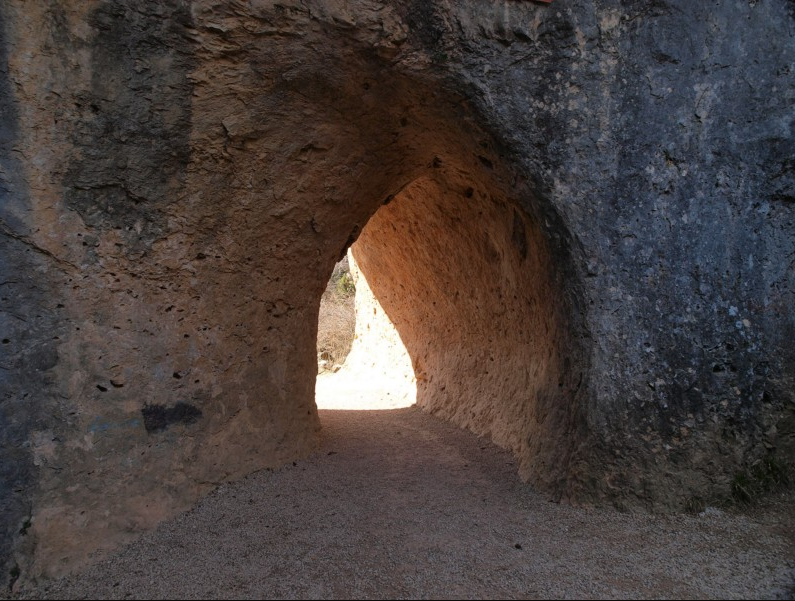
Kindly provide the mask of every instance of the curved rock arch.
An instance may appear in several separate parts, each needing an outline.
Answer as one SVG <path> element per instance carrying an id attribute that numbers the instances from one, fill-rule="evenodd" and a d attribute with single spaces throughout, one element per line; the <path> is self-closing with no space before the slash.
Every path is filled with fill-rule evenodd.
<path id="1" fill-rule="evenodd" d="M 3 285 L 0 453 L 0 555 L 31 573 L 58 573 L 184 509 L 219 483 L 300 457 L 315 448 L 319 423 L 313 402 L 318 301 L 336 258 L 361 233 L 362 266 L 384 274 L 379 293 L 403 328 L 420 372 L 428 375 L 421 401 L 430 409 L 516 450 L 525 476 L 553 495 L 665 511 L 730 494 L 733 476 L 765 460 L 793 462 L 793 269 L 791 135 L 787 102 L 759 90 L 791 90 L 791 72 L 779 66 L 794 57 L 789 3 L 662 3 L 649 11 L 643 3 L 570 1 L 562 8 L 534 3 L 327 1 L 305 2 L 104 1 L 37 3 L 14 0 L 1 4 L 0 59 Z M 483 284 L 452 299 L 446 292 L 469 271 L 477 271 Z M 363 228 L 368 221 L 404 255 L 391 256 Z M 477 304 L 503 307 L 504 315 L 483 316 Z M 426 270 L 416 282 L 404 274 L 406 264 Z M 460 316 L 457 327 L 446 327 L 446 310 Z M 487 394 L 506 403 L 480 404 Z"/>
<path id="2" fill-rule="evenodd" d="M 566 257 L 555 256 L 543 227 L 493 181 L 490 170 L 479 170 L 477 157 L 464 170 L 447 164 L 455 161 L 436 158 L 429 172 L 413 181 L 373 216 L 352 248 L 358 270 L 399 335 L 410 358 L 416 380 L 418 405 L 511 449 L 519 457 L 521 474 L 557 497 L 564 493 L 572 453 L 582 441 L 582 397 L 578 393 L 583 376 L 587 377 L 586 356 L 580 347 L 576 308 L 570 304 L 577 284 L 564 278 Z M 370 315 L 357 313 L 357 332 L 368 328 Z M 353 355 L 366 357 L 373 352 L 357 347 Z M 359 337 L 354 345 L 366 344 L 368 337 Z"/>

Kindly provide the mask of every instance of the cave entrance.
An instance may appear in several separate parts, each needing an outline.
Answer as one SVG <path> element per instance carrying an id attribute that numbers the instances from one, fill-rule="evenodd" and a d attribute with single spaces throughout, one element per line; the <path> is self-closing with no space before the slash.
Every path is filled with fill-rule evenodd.
<path id="1" fill-rule="evenodd" d="M 561 274 L 546 229 L 500 187 L 475 182 L 437 168 L 413 180 L 373 214 L 347 253 L 356 288 L 356 334 L 350 354 L 337 374 L 319 376 L 317 390 L 318 408 L 326 408 L 327 387 L 338 375 L 347 378 L 349 397 L 334 408 L 358 408 L 352 398 L 358 394 L 360 406 L 376 399 L 379 379 L 392 387 L 392 400 L 414 401 L 425 410 L 486 437 L 517 454 L 523 474 L 529 478 L 540 460 L 548 464 L 566 455 L 566 437 L 572 428 L 570 394 L 565 363 L 567 300 L 563 292 Z"/>
<path id="2" fill-rule="evenodd" d="M 319 410 L 374 410 L 395 409 L 414 405 L 416 398 L 416 384 L 410 358 L 398 332 L 375 296 L 354 258 L 353 249 L 349 249 L 345 257 L 337 263 L 321 300 L 318 330 L 318 375 L 316 385 L 316 403 Z"/>

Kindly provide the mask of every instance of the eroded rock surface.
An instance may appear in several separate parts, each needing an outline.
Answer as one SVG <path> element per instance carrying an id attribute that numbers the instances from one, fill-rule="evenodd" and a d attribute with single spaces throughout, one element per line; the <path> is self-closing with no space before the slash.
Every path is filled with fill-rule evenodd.
<path id="1" fill-rule="evenodd" d="M 9 579 L 61 573 L 189 506 L 217 484 L 312 452 L 320 426 L 313 398 L 318 301 L 335 262 L 352 242 L 363 272 L 404 339 L 417 377 L 420 404 L 515 451 L 524 477 L 553 497 L 657 510 L 677 510 L 691 499 L 727 496 L 734 475 L 766 456 L 787 464 L 795 454 L 795 318 L 793 126 L 795 23 L 791 2 L 587 1 L 526 2 L 230 1 L 134 0 L 37 3 L 13 0 L 0 5 L 0 303 L 0 443 L 0 549 Z"/>

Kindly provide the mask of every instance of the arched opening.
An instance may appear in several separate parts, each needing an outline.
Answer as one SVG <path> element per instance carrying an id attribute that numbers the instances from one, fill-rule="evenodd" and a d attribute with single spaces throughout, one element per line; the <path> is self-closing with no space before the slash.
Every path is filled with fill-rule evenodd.
<path id="1" fill-rule="evenodd" d="M 85 3 L 81 9 L 20 2 L 3 3 L 3 141 L 9 157 L 6 222 L 7 343 L 9 475 L 2 531 L 35 549 L 38 573 L 61 568 L 185 508 L 220 483 L 296 460 L 318 448 L 320 424 L 315 403 L 317 308 L 333 265 L 349 246 L 381 307 L 406 345 L 420 406 L 514 450 L 523 474 L 546 491 L 665 509 L 729 491 L 734 473 L 776 449 L 789 457 L 791 356 L 788 265 L 765 258 L 788 256 L 791 180 L 776 119 L 785 114 L 760 95 L 728 95 L 710 114 L 729 113 L 748 130 L 726 161 L 696 161 L 717 141 L 734 142 L 732 130 L 716 127 L 694 147 L 678 116 L 692 113 L 693 90 L 727 86 L 737 75 L 716 67 L 690 81 L 690 71 L 657 56 L 657 34 L 694 21 L 695 14 L 661 15 L 654 27 L 592 8 L 551 12 L 529 3 L 269 3 Z M 651 64 L 656 80 L 678 82 L 667 112 L 642 84 Z M 774 64 L 751 60 L 747 77 L 771 84 L 781 77 Z M 703 43 L 732 49 L 706 27 Z M 764 210 L 749 209 L 748 195 L 759 198 Z M 757 29 L 774 20 L 757 10 Z M 657 189 L 668 179 L 677 184 L 662 196 Z M 683 208 L 681 228 L 667 218 Z M 750 172 L 740 158 L 759 155 Z M 714 220 L 725 207 L 735 218 Z M 714 364 L 738 366 L 715 374 Z M 746 280 L 741 291 L 725 283 Z"/>
<path id="2" fill-rule="evenodd" d="M 225 193 L 223 207 L 201 219 L 200 230 L 242 269 L 219 271 L 207 261 L 205 278 L 214 285 L 214 307 L 233 294 L 261 301 L 242 304 L 247 315 L 224 315 L 224 330 L 244 331 L 216 362 L 234 365 L 213 383 L 225 392 L 206 403 L 208 422 L 219 415 L 213 443 L 225 454 L 227 439 L 251 443 L 244 454 L 278 464 L 279 458 L 312 452 L 321 426 L 315 402 L 317 367 L 317 317 L 323 291 L 336 263 L 348 249 L 407 350 L 417 390 L 417 403 L 424 409 L 488 437 L 517 454 L 522 474 L 552 494 L 567 491 L 569 479 L 588 469 L 570 466 L 575 450 L 587 444 L 581 382 L 589 360 L 582 336 L 584 315 L 574 263 L 579 261 L 566 224 L 533 180 L 540 165 L 528 163 L 489 111 L 467 86 L 421 58 L 394 66 L 392 50 L 374 47 L 328 24 L 313 30 L 323 44 L 308 45 L 298 36 L 272 55 L 258 49 L 248 66 L 221 79 L 208 72 L 208 86 L 222 98 L 226 87 L 236 89 L 234 101 L 223 104 L 203 90 L 201 109 L 224 117 L 215 152 L 219 166 L 212 183 Z M 210 177 L 196 170 L 197 191 Z M 195 250 L 210 257 L 214 249 L 203 245 Z M 241 354 L 250 362 L 231 361 Z"/>
<path id="3" fill-rule="evenodd" d="M 560 490 L 574 446 L 578 407 L 575 398 L 579 382 L 573 378 L 571 306 L 561 266 L 546 229 L 500 182 L 490 161 L 477 155 L 469 161 L 436 156 L 427 169 L 379 207 L 347 251 L 356 284 L 356 334 L 350 354 L 338 374 L 319 377 L 317 388 L 318 408 L 354 409 L 403 407 L 412 404 L 488 438 L 517 455 L 522 476 Z"/>
<path id="4" fill-rule="evenodd" d="M 568 457 L 583 438 L 577 428 L 582 403 L 573 394 L 585 361 L 569 319 L 576 314 L 576 283 L 568 275 L 566 228 L 523 175 L 533 171 L 504 146 L 463 85 L 422 56 L 393 63 L 400 44 L 381 48 L 334 21 L 317 21 L 304 12 L 275 10 L 272 20 L 285 26 L 298 22 L 296 33 L 270 45 L 257 36 L 263 22 L 242 23 L 232 14 L 223 22 L 238 39 L 232 47 L 210 14 L 201 32 L 214 42 L 185 76 L 179 112 L 162 114 L 181 128 L 172 170 L 127 168 L 128 182 L 115 180 L 116 167 L 129 164 L 171 129 L 143 130 L 140 145 L 111 143 L 106 164 L 95 159 L 107 147 L 90 140 L 69 161 L 73 206 L 85 220 L 64 230 L 63 248 L 72 248 L 78 236 L 87 241 L 73 263 L 82 265 L 80 284 L 68 288 L 70 340 L 64 340 L 54 376 L 66 383 L 76 417 L 61 421 L 41 440 L 64 440 L 58 471 L 46 472 L 37 506 L 50 512 L 33 526 L 40 572 L 66 558 L 71 561 L 184 508 L 220 483 L 304 457 L 318 447 L 320 423 L 315 402 L 317 308 L 334 264 L 349 247 L 372 290 L 406 346 L 417 387 L 417 402 L 425 409 L 511 448 L 520 459 L 522 473 L 547 490 L 558 490 L 569 472 Z M 85 116 L 98 140 L 112 140 L 90 109 Z M 152 60 L 165 82 L 171 81 L 170 62 Z M 153 407 L 164 423 L 147 423 Z M 152 187 L 151 172 L 167 178 Z M 159 106 L 173 104 L 166 95 Z"/>
<path id="5" fill-rule="evenodd" d="M 316 405 L 319 410 L 387 410 L 408 407 L 416 404 L 416 379 L 409 354 L 394 324 L 375 295 L 355 259 L 352 247 L 344 259 L 337 264 L 321 301 L 318 330 L 318 374 L 315 393 Z"/>

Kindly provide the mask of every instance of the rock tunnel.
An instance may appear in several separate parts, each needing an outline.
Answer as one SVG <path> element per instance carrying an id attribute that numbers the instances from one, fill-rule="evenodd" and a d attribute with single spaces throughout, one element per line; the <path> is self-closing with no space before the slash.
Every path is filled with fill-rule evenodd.
<path id="1" fill-rule="evenodd" d="M 794 350 L 793 197 L 792 72 L 791 3 L 628 3 L 617 0 L 552 2 L 293 2 L 96 0 L 41 3 L 12 0 L 0 4 L 0 460 L 0 557 L 8 574 L 57 575 L 116 547 L 193 503 L 221 483 L 307 455 L 316 447 L 320 425 L 314 399 L 318 306 L 333 266 L 348 247 L 404 341 L 418 382 L 418 405 L 514 451 L 523 478 L 551 498 L 656 511 L 680 510 L 690 500 L 726 497 L 735 474 L 769 457 L 786 462 L 795 457 Z"/>
<path id="2" fill-rule="evenodd" d="M 464 157 L 434 157 L 427 170 L 377 210 L 351 248 L 357 271 L 366 279 L 367 291 L 378 303 L 357 303 L 357 338 L 352 360 L 380 353 L 378 332 L 364 336 L 361 330 L 384 327 L 368 311 L 383 310 L 409 356 L 416 385 L 417 405 L 508 448 L 520 459 L 521 473 L 553 489 L 565 480 L 566 464 L 577 436 L 578 388 L 585 371 L 577 351 L 570 295 L 573 283 L 565 280 L 565 258 L 556 257 L 544 228 L 493 178 L 494 166 L 479 155 Z"/>

